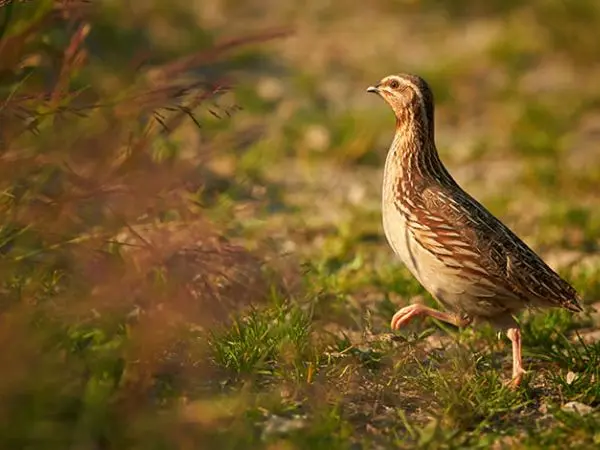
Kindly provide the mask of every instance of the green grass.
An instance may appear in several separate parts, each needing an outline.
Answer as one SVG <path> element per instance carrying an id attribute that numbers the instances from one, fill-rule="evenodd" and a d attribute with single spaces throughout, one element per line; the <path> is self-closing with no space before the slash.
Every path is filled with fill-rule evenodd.
<path id="1" fill-rule="evenodd" d="M 253 311 L 243 318 L 236 320 L 232 328 L 221 333 L 213 335 L 210 340 L 215 364 L 226 369 L 236 376 L 250 376 L 254 375 L 271 376 L 277 372 L 281 375 L 288 375 L 295 374 L 298 379 L 305 378 L 306 367 L 303 367 L 310 344 L 311 319 L 309 314 L 294 306 L 279 305 L 264 312 Z M 282 358 L 290 358 L 290 364 L 283 367 L 277 367 L 278 360 Z"/>

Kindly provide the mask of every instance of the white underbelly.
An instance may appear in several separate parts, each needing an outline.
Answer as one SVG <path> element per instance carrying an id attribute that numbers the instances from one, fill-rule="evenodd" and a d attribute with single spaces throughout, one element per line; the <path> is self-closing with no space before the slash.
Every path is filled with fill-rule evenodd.
<path id="1" fill-rule="evenodd" d="M 444 303 L 449 304 L 455 303 L 454 295 L 463 292 L 462 286 L 455 285 L 456 277 L 454 271 L 420 245 L 413 236 L 405 225 L 405 217 L 395 208 L 383 207 L 383 227 L 388 242 L 392 249 L 422 286 L 434 296 Z"/>
<path id="2" fill-rule="evenodd" d="M 419 250 L 415 248 L 415 243 L 405 225 L 407 220 L 398 212 L 394 212 L 384 207 L 383 210 L 383 226 L 385 235 L 388 243 L 396 254 L 415 276 L 416 264 L 414 260 L 410 255 Z"/>

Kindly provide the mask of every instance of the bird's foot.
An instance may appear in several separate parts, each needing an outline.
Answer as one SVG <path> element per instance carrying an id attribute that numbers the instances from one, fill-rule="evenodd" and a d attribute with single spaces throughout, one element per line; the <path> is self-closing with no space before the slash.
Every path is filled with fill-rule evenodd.
<path id="1" fill-rule="evenodd" d="M 413 304 L 397 311 L 392 318 L 391 325 L 392 330 L 397 330 L 410 322 L 414 318 L 417 316 L 428 316 L 447 323 L 460 327 L 468 325 L 471 321 L 471 319 L 467 317 L 459 317 L 455 315 L 435 310 L 426 306 L 419 304 Z"/>
<path id="2" fill-rule="evenodd" d="M 514 369 L 512 378 L 504 383 L 505 386 L 511 390 L 515 390 L 519 388 L 523 379 L 524 376 L 527 372 L 521 367 L 517 367 L 519 368 Z"/>
<path id="3" fill-rule="evenodd" d="M 413 318 L 423 313 L 423 306 L 418 304 L 414 304 L 409 306 L 402 308 L 396 312 L 392 318 L 390 325 L 392 330 L 397 330 L 402 327 L 409 323 Z"/>

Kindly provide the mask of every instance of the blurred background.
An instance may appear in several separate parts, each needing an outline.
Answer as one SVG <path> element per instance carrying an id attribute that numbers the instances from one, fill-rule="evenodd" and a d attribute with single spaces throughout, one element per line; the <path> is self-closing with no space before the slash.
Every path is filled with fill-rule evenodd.
<path id="1" fill-rule="evenodd" d="M 596 1 L 516 0 L 375 0 L 365 3 L 347 0 L 63 1 L 0 1 L 0 368 L 0 448 L 21 448 L 373 448 L 468 445 L 487 448 L 507 433 L 530 433 L 534 421 L 515 432 L 509 411 L 571 397 L 598 406 L 600 390 L 559 392 L 545 387 L 552 373 L 575 371 L 575 360 L 553 354 L 540 365 L 541 381 L 531 384 L 528 401 L 511 397 L 493 405 L 472 393 L 467 407 L 451 395 L 468 372 L 482 385 L 495 385 L 503 369 L 490 351 L 507 352 L 487 329 L 446 341 L 438 326 L 417 324 L 409 343 L 381 339 L 396 308 L 416 298 L 433 302 L 388 250 L 380 224 L 380 187 L 384 157 L 393 135 L 394 118 L 386 104 L 364 90 L 391 73 L 410 72 L 428 80 L 436 98 L 436 139 L 441 158 L 460 184 L 519 234 L 553 266 L 574 283 L 593 312 L 600 293 L 600 195 L 600 57 L 598 39 L 600 8 Z M 598 345 L 598 314 L 578 319 L 553 311 L 536 320 L 524 316 L 532 356 L 557 347 L 557 334 L 578 331 L 590 345 Z M 423 360 L 447 383 L 446 388 L 424 388 Z M 439 364 L 433 354 L 449 345 L 465 366 Z M 580 437 L 585 446 L 597 441 L 600 421 L 597 414 Z M 559 424 L 547 442 L 561 446 L 573 430 Z M 580 372 L 593 382 L 599 367 L 587 357 Z M 495 423 L 484 430 L 472 428 L 475 422 Z"/>

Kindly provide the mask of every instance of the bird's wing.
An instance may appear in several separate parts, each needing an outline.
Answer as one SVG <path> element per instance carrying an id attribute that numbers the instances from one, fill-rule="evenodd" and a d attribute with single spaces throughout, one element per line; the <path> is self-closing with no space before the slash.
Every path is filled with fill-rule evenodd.
<path id="1" fill-rule="evenodd" d="M 406 215 L 415 238 L 422 245 L 448 266 L 456 269 L 464 278 L 472 281 L 472 288 L 480 292 L 479 296 L 502 297 L 505 301 L 512 298 L 533 305 L 561 306 L 573 311 L 581 311 L 577 293 L 574 288 L 549 267 L 525 243 L 473 198 L 459 188 L 450 190 L 437 186 L 429 186 L 423 190 Z"/>

